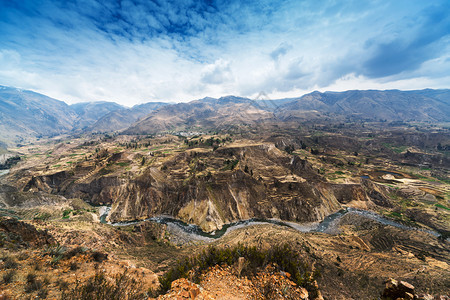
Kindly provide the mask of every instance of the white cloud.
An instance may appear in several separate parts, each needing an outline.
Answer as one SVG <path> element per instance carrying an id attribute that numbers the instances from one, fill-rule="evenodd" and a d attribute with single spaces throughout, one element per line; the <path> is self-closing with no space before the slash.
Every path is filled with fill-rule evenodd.
<path id="1" fill-rule="evenodd" d="M 336 5 L 333 0 L 321 6 L 311 2 L 285 1 L 275 6 L 271 3 L 253 7 L 237 1 L 234 5 L 193 9 L 201 4 L 195 1 L 183 3 L 184 7 L 172 7 L 167 3 L 153 7 L 147 2 L 123 1 L 120 17 L 112 13 L 120 8 L 112 2 L 87 1 L 84 10 L 68 4 L 70 9 L 64 11 L 49 0 L 45 9 L 34 2 L 29 2 L 40 14 L 34 16 L 12 10 L 13 17 L 5 15 L 4 22 L 0 17 L 0 40 L 5 41 L 0 48 L 0 84 L 31 89 L 68 102 L 103 100 L 129 105 L 150 101 L 186 101 L 207 96 L 218 97 L 231 94 L 252 97 L 263 91 L 271 98 L 299 96 L 313 90 L 332 90 L 378 88 L 403 88 L 448 87 L 450 63 L 448 54 L 432 58 L 422 63 L 419 68 L 390 76 L 369 79 L 362 75 L 362 65 L 372 54 L 366 51 L 369 44 L 394 38 L 383 33 L 397 34 L 408 33 L 408 26 L 403 23 L 405 18 L 417 15 L 427 5 L 421 4 L 407 5 L 371 2 Z M 448 39 L 442 43 L 450 50 Z"/>
<path id="2" fill-rule="evenodd" d="M 221 59 L 219 59 L 213 64 L 208 65 L 204 67 L 202 73 L 201 77 L 201 81 L 206 84 L 223 84 L 232 81 L 233 77 L 230 66 L 230 63 Z"/>

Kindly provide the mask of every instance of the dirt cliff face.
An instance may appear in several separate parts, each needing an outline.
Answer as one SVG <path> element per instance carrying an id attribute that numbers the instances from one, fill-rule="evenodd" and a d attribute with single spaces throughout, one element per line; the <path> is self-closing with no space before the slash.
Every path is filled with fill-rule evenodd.
<path id="1" fill-rule="evenodd" d="M 33 176 L 22 180 L 17 184 L 22 191 L 34 192 L 38 191 L 62 195 L 68 198 L 80 198 L 95 204 L 109 204 L 113 207 L 107 220 L 114 222 L 149 218 L 156 215 L 169 215 L 200 226 L 205 232 L 220 229 L 224 224 L 250 218 L 274 218 L 291 221 L 304 222 L 321 221 L 326 216 L 342 208 L 342 204 L 350 204 L 364 208 L 371 205 L 371 193 L 382 199 L 374 187 L 351 184 L 331 184 L 321 177 L 308 161 L 281 151 L 272 144 L 247 144 L 224 147 L 214 150 L 195 148 L 164 156 L 160 160 L 140 168 L 140 172 L 133 172 L 134 176 L 122 168 L 112 169 L 114 165 L 129 165 L 138 158 L 145 162 L 145 157 L 131 156 L 125 152 L 112 154 L 95 163 L 81 162 L 73 170 Z"/>

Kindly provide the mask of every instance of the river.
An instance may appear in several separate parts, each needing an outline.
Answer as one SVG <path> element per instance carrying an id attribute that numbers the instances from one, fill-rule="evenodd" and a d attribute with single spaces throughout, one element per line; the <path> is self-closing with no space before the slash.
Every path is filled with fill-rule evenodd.
<path id="1" fill-rule="evenodd" d="M 288 222 L 272 219 L 250 219 L 226 224 L 219 230 L 211 232 L 205 232 L 198 226 L 193 224 L 189 224 L 174 218 L 167 216 L 159 216 L 137 221 L 107 223 L 114 226 L 126 226 L 138 224 L 145 221 L 149 221 L 167 225 L 173 229 L 186 233 L 194 239 L 216 239 L 221 237 L 227 233 L 236 229 L 258 224 L 274 224 L 280 226 L 292 228 L 302 232 L 317 232 L 332 233 L 336 231 L 340 219 L 347 214 L 356 214 L 375 221 L 381 224 L 396 227 L 405 230 L 416 230 L 426 232 L 439 238 L 440 234 L 434 231 L 425 229 L 407 226 L 384 217 L 374 212 L 352 208 L 346 208 L 328 216 L 321 222 L 302 224 L 292 222 Z M 110 207 L 101 207 L 101 222 L 106 224 L 106 218 L 110 210 Z"/>

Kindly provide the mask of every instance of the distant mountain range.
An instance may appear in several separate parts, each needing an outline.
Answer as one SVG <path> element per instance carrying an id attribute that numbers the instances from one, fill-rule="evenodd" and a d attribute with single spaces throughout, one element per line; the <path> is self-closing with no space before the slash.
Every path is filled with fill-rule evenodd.
<path id="1" fill-rule="evenodd" d="M 171 104 L 162 102 L 151 102 L 127 108 L 113 102 L 90 102 L 68 105 L 64 102 L 33 92 L 0 85 L 0 142 L 13 145 L 41 137 L 45 137 L 68 133 L 121 131 L 128 134 L 147 134 L 173 130 L 177 131 L 195 128 L 208 129 L 220 129 L 243 125 L 256 126 L 260 124 L 302 121 L 310 119 L 360 119 L 365 120 L 450 122 L 450 89 L 435 90 L 431 89 L 409 91 L 389 90 L 385 91 L 371 90 L 354 90 L 342 92 L 314 92 L 298 98 L 273 100 L 252 100 L 247 98 L 228 96 L 217 99 L 213 98 L 206 98 L 186 103 Z"/>
<path id="2" fill-rule="evenodd" d="M 339 121 L 348 120 L 397 121 L 416 121 L 441 122 L 450 121 L 450 90 L 428 90 L 406 91 L 393 90 L 385 91 L 369 90 L 363 91 L 357 90 L 341 92 L 314 92 L 298 98 L 273 100 L 253 100 L 231 96 L 223 97 L 219 99 L 207 98 L 190 102 L 166 106 L 151 113 L 145 118 L 130 126 L 124 133 L 133 134 L 145 134 L 166 131 L 179 131 L 198 127 L 205 129 L 221 129 L 239 125 L 256 125 L 279 124 L 285 122 L 326 119 Z"/>
<path id="3" fill-rule="evenodd" d="M 302 118 L 306 112 L 311 112 L 364 119 L 376 120 L 399 121 L 426 121 L 437 122 L 450 120 L 450 90 L 428 90 L 409 91 L 389 90 L 385 91 L 371 90 L 354 90 L 342 92 L 324 92 L 326 93 L 315 92 L 305 95 L 281 107 L 278 117 L 283 120 L 289 119 Z"/>
<path id="4" fill-rule="evenodd" d="M 213 129 L 221 129 L 236 125 L 255 125 L 264 121 L 276 121 L 275 116 L 272 109 L 262 103 L 245 98 L 231 96 L 227 96 L 219 99 L 207 98 L 186 103 L 181 103 L 163 107 L 151 113 L 145 118 L 131 126 L 125 133 L 130 134 L 140 134 L 155 133 L 163 131 L 181 131 L 190 128 Z"/>
<path id="5" fill-rule="evenodd" d="M 108 102 L 100 101 L 98 102 L 87 102 L 77 103 L 69 106 L 71 107 L 77 115 L 77 119 L 73 125 L 75 129 L 84 129 L 96 122 L 101 118 L 110 113 L 120 110 L 125 109 L 124 107 L 118 104 L 113 102 Z"/>
<path id="6" fill-rule="evenodd" d="M 170 103 L 156 102 L 151 102 L 143 104 L 136 105 L 131 108 L 124 108 L 112 111 L 108 113 L 97 119 L 97 121 L 91 124 L 85 131 L 90 132 L 104 132 L 119 131 L 125 129 L 135 122 L 139 119 L 146 116 L 151 112 L 161 107 L 169 104 Z"/>

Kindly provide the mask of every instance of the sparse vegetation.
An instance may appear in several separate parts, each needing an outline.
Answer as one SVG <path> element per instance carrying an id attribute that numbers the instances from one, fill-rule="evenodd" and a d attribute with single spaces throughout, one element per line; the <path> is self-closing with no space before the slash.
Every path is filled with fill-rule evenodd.
<path id="1" fill-rule="evenodd" d="M 93 251 L 91 255 L 94 261 L 97 262 L 101 262 L 105 261 L 108 257 L 108 254 L 97 251 Z"/>
<path id="2" fill-rule="evenodd" d="M 93 299 L 102 300 L 133 300 L 146 299 L 148 298 L 145 292 L 143 292 L 141 284 L 127 274 L 127 270 L 122 273 L 115 275 L 114 279 L 110 279 L 105 272 L 99 272 L 91 278 L 87 279 L 84 283 L 77 281 L 74 287 L 68 290 L 64 289 L 62 291 L 61 300 L 89 300 Z"/>
<path id="3" fill-rule="evenodd" d="M 51 214 L 49 213 L 44 212 L 44 213 L 39 214 L 34 217 L 34 220 L 40 220 L 45 221 L 51 218 Z"/>
<path id="4" fill-rule="evenodd" d="M 63 209 L 62 218 L 65 219 L 66 219 L 70 218 L 70 214 L 71 214 L 73 210 L 71 209 L 65 209 L 64 211 Z"/>
<path id="5" fill-rule="evenodd" d="M 12 282 L 17 272 L 16 270 L 8 270 L 7 272 L 3 274 L 3 283 L 8 284 Z"/>
<path id="6" fill-rule="evenodd" d="M 306 286 L 313 279 L 310 268 L 304 263 L 297 252 L 287 244 L 283 245 L 277 246 L 267 250 L 259 249 L 255 247 L 250 247 L 239 245 L 232 248 L 219 248 L 211 246 L 196 257 L 187 258 L 178 262 L 162 276 L 159 279 L 161 286 L 161 292 L 165 292 L 170 288 L 171 282 L 179 278 L 191 278 L 195 282 L 199 282 L 200 275 L 209 268 L 216 265 L 233 265 L 238 263 L 240 257 L 244 258 L 246 262 L 241 271 L 242 275 L 252 276 L 269 265 L 272 264 L 281 271 L 289 272 L 292 276 L 292 280 L 297 284 L 301 286 Z"/>
<path id="7" fill-rule="evenodd" d="M 30 293 L 41 290 L 43 286 L 43 283 L 38 279 L 36 274 L 32 273 L 28 273 L 26 277 L 26 284 L 24 290 L 26 293 Z"/>
<path id="8" fill-rule="evenodd" d="M 7 256 L 3 258 L 3 268 L 6 269 L 17 269 L 19 265 L 16 260 L 12 257 L 11 256 Z"/>
<path id="9" fill-rule="evenodd" d="M 449 210 L 450 212 L 450 208 L 447 207 L 441 204 L 437 203 L 434 205 L 439 208 L 446 209 L 444 210 Z"/>
<path id="10" fill-rule="evenodd" d="M 239 162 L 239 160 L 237 159 L 230 160 L 228 159 L 224 162 L 225 165 L 222 169 L 223 171 L 232 170 L 236 167 Z"/>

